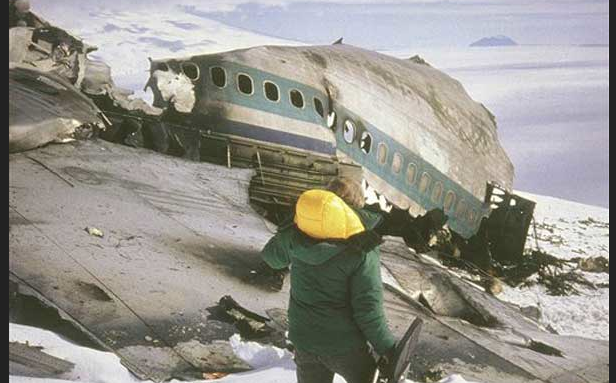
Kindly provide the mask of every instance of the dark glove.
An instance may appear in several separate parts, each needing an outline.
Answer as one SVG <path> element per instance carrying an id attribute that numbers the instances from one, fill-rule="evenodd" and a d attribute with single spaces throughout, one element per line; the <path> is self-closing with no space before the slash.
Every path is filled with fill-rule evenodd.
<path id="1" fill-rule="evenodd" d="M 381 375 L 388 378 L 392 378 L 394 373 L 395 365 L 394 361 L 394 357 L 396 349 L 396 343 L 388 351 L 379 358 L 378 364 L 378 368 Z"/>
<path id="2" fill-rule="evenodd" d="M 280 291 L 284 284 L 284 279 L 289 269 L 287 268 L 279 269 L 279 270 L 271 268 L 265 261 L 261 261 L 256 269 L 251 271 L 250 282 L 263 286 L 274 291 Z"/>

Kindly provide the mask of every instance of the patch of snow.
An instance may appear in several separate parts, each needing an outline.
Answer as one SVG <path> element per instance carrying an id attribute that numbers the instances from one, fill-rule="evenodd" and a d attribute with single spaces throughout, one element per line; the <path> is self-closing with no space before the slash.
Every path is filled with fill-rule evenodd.
<path id="1" fill-rule="evenodd" d="M 126 383 L 141 382 L 133 375 L 120 363 L 120 359 L 113 353 L 100 351 L 85 347 L 78 346 L 64 339 L 53 332 L 19 324 L 9 323 L 9 342 L 19 342 L 42 347 L 44 353 L 72 362 L 75 366 L 73 370 L 60 376 L 62 382 L 74 381 L 96 383 Z M 42 382 L 49 381 L 49 379 L 24 379 L 20 377 L 9 376 L 9 382 Z"/>
<path id="2" fill-rule="evenodd" d="M 100 351 L 76 345 L 49 331 L 19 324 L 9 323 L 9 341 L 20 342 L 42 347 L 45 353 L 73 362 L 75 366 L 74 370 L 55 379 L 14 376 L 9 375 L 9 383 L 59 383 L 76 382 L 99 383 L 132 383 L 139 382 L 150 383 L 151 381 L 144 382 L 135 377 L 120 363 L 120 359 L 113 353 Z M 196 380 L 189 382 L 172 380 L 168 383 L 204 383 L 213 382 L 236 383 L 289 383 L 296 382 L 296 368 L 292 354 L 288 351 L 272 346 L 266 346 L 253 342 L 242 341 L 239 335 L 235 334 L 229 340 L 236 355 L 252 366 L 254 370 L 242 373 L 231 374 L 220 379 L 212 380 Z M 451 375 L 438 383 L 475 383 L 464 380 L 460 375 Z M 334 379 L 334 383 L 344 383 L 345 379 L 336 375 Z M 403 383 L 417 383 L 406 379 Z"/>
<path id="3" fill-rule="evenodd" d="M 535 239 L 533 227 L 530 228 L 526 248 L 533 249 L 539 244 L 540 249 L 561 259 L 569 260 L 576 257 L 604 256 L 609 259 L 609 209 L 581 204 L 556 198 L 521 192 L 516 192 L 522 196 L 536 202 L 535 217 L 537 228 L 537 243 Z M 497 297 L 521 306 L 533 305 L 540 308 L 541 312 L 540 322 L 545 325 L 551 325 L 559 334 L 572 335 L 604 340 L 609 340 L 609 288 L 601 288 L 594 290 L 590 288 L 579 286 L 580 295 L 562 296 L 550 296 L 543 286 L 534 286 L 527 288 L 512 288 L 504 285 L 504 292 Z M 609 273 L 582 273 L 583 276 L 593 283 L 609 283 Z"/>

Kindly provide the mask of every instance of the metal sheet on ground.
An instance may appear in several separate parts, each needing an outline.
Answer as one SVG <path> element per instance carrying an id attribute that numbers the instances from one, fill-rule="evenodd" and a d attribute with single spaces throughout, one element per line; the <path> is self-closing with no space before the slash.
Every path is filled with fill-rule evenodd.
<path id="1" fill-rule="evenodd" d="M 188 372 L 247 367 L 228 352 L 216 351 L 223 359 L 203 357 L 208 345 L 220 349 L 215 340 L 225 340 L 237 330 L 229 324 L 208 319 L 208 308 L 214 306 L 220 297 L 232 291 L 235 298 L 251 310 L 265 315 L 265 308 L 286 307 L 287 292 L 262 294 L 245 280 L 259 261 L 259 251 L 271 235 L 271 230 L 248 205 L 247 186 L 251 172 L 184 160 L 98 141 L 51 146 L 22 154 L 9 155 L 9 270 L 15 277 L 55 303 L 63 311 L 87 328 L 109 348 L 115 351 L 132 370 L 141 376 L 161 380 Z M 102 238 L 88 234 L 85 227 L 94 227 L 103 232 Z"/>

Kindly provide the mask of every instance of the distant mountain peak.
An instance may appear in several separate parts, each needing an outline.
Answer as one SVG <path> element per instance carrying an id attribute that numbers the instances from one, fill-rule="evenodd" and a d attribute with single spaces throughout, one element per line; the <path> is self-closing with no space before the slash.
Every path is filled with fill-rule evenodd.
<path id="1" fill-rule="evenodd" d="M 501 35 L 495 35 L 497 36 L 485 37 L 470 44 L 471 47 L 477 47 L 498 46 L 513 46 L 518 45 L 514 40 L 507 36 Z"/>

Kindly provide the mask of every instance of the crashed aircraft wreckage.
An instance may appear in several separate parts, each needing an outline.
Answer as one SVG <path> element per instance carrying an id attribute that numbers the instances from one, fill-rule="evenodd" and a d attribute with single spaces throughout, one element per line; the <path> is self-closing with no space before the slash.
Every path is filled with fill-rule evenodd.
<path id="1" fill-rule="evenodd" d="M 252 279 L 252 271 L 259 267 L 259 251 L 276 229 L 252 208 L 262 208 L 272 220 L 289 211 L 301 191 L 321 186 L 339 174 L 361 177 L 400 208 L 418 215 L 440 208 L 448 215 L 451 230 L 470 242 L 487 229 L 516 244 L 512 247 L 489 243 L 493 250 L 502 246 L 504 257 L 515 257 L 523 245 L 533 204 L 503 191 L 493 199 L 500 184 L 506 191 L 511 185 L 514 170 L 496 138 L 496 125 L 488 111 L 468 97 L 459 83 L 427 65 L 392 58 L 341 44 L 328 47 L 263 47 L 191 58 L 152 61 L 150 85 L 155 93 L 155 106 L 128 97 L 128 93 L 115 87 L 105 64 L 88 60 L 86 45 L 30 13 L 9 27 L 10 58 L 9 181 L 9 265 L 10 309 L 17 318 L 23 305 L 11 302 L 36 301 L 100 347 L 115 352 L 132 372 L 143 379 L 195 378 L 208 371 L 239 371 L 251 368 L 234 356 L 226 340 L 238 331 L 248 338 L 283 345 L 288 286 L 276 293 Z M 382 248 L 383 267 L 395 277 L 386 293 L 386 313 L 394 333 L 400 336 L 415 316 L 424 319 L 424 332 L 410 372 L 418 380 L 438 369 L 482 381 L 517 382 L 605 382 L 609 380 L 609 342 L 553 334 L 522 314 L 518 308 L 502 302 L 412 252 L 404 243 L 388 239 Z M 191 159 L 221 163 L 228 167 L 188 161 L 98 140 L 33 148 L 99 132 L 106 139 Z M 236 301 L 219 300 L 231 292 Z"/>

